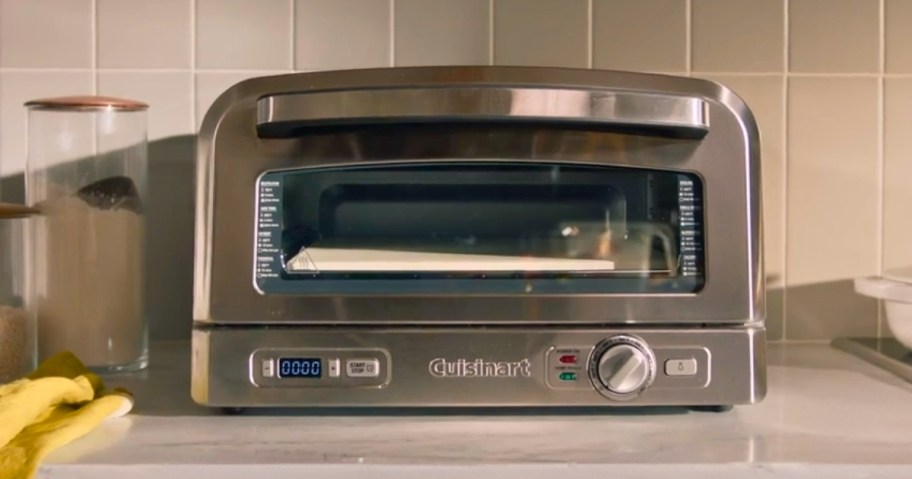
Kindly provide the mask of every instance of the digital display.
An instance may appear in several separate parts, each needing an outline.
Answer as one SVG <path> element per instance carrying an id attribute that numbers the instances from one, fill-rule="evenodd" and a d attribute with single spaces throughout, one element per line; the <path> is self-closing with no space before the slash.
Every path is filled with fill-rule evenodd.
<path id="1" fill-rule="evenodd" d="M 322 375 L 322 361 L 318 358 L 278 358 L 278 378 L 320 378 Z"/>

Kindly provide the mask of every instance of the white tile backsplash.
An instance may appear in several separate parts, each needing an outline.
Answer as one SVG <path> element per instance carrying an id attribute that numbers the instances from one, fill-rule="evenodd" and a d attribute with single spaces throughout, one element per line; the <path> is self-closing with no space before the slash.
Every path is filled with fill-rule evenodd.
<path id="1" fill-rule="evenodd" d="M 494 5 L 494 63 L 500 65 L 584 67 L 589 66 L 590 49 L 588 4 L 586 0 L 495 0 Z"/>
<path id="2" fill-rule="evenodd" d="M 879 81 L 873 78 L 811 78 L 792 78 L 789 83 L 788 170 L 787 256 L 788 284 L 794 286 L 851 279 L 855 276 L 877 274 L 878 268 L 879 237 L 877 233 L 880 196 L 878 95 Z"/>
<path id="3" fill-rule="evenodd" d="M 196 0 L 196 68 L 202 69 L 264 70 L 269 69 L 292 69 L 292 0 Z"/>
<path id="4" fill-rule="evenodd" d="M 880 0 L 789 0 L 789 46 L 790 70 L 798 72 L 829 73 L 873 73 L 879 71 L 879 43 L 882 36 L 880 29 Z"/>
<path id="5" fill-rule="evenodd" d="M 912 73 L 912 32 L 912 1 L 906 0 L 885 0 L 884 24 L 885 32 L 885 68 L 888 73 Z"/>
<path id="6" fill-rule="evenodd" d="M 98 68 L 155 69 L 189 69 L 191 60 L 192 10 L 194 3 L 190 0 L 97 0 L 97 32 Z"/>
<path id="7" fill-rule="evenodd" d="M 824 340 L 834 335 L 873 336 L 877 334 L 877 302 L 852 293 L 852 279 L 879 273 L 881 179 L 879 147 L 880 137 L 878 103 L 880 83 L 876 78 L 841 78 L 805 77 L 789 79 L 786 252 L 786 303 L 785 336 L 790 339 Z"/>
<path id="8" fill-rule="evenodd" d="M 439 65 L 486 65 L 490 63 L 490 0 L 395 0 L 395 65 L 400 66 Z"/>
<path id="9" fill-rule="evenodd" d="M 912 202 L 912 78 L 889 78 L 885 84 L 885 122 L 884 129 L 885 145 L 883 226 L 884 224 L 883 269 L 908 268 L 912 267 Z"/>
<path id="10" fill-rule="evenodd" d="M 184 192 L 158 208 L 177 208 L 192 201 L 189 184 L 180 183 L 192 173 L 192 136 L 212 102 L 227 88 L 243 79 L 292 71 L 439 64 L 503 64 L 639 70 L 706 77 L 724 83 L 747 100 L 761 128 L 764 190 L 765 264 L 771 287 L 768 308 L 770 339 L 825 339 L 837 334 L 873 334 L 878 330 L 876 305 L 851 293 L 850 278 L 912 262 L 912 216 L 908 215 L 912 150 L 908 132 L 912 119 L 912 40 L 906 25 L 912 17 L 912 0 L 164 0 L 0 0 L 0 175 L 21 173 L 26 153 L 24 101 L 42 96 L 100 92 L 149 102 L 150 151 L 155 151 L 157 176 Z M 180 287 L 168 308 L 157 311 L 168 318 L 188 313 L 190 270 L 152 275 Z M 157 258 L 188 258 L 191 253 L 177 241 L 159 243 L 152 253 Z M 178 337 L 184 335 L 187 318 L 165 321 Z M 168 288 L 157 289 L 156 301 L 168 301 Z M 181 217 L 181 229 L 192 221 Z M 824 307 L 818 303 L 839 296 Z"/>
<path id="11" fill-rule="evenodd" d="M 93 0 L 0 0 L 0 68 L 88 68 L 92 67 L 93 49 Z"/>
<path id="12" fill-rule="evenodd" d="M 783 48 L 785 23 L 784 0 L 693 0 L 692 26 L 693 30 L 693 69 L 697 71 L 718 72 L 775 72 L 783 70 Z"/>
<path id="13" fill-rule="evenodd" d="M 391 43 L 392 12 L 390 0 L 295 0 L 295 69 L 300 70 L 323 70 L 380 67 L 392 66 Z"/>
<path id="14" fill-rule="evenodd" d="M 594 0 L 592 4 L 593 42 L 593 67 L 603 69 L 658 72 L 682 72 L 687 70 L 686 54 L 687 46 L 687 20 L 688 12 L 686 3 L 679 0 Z"/>

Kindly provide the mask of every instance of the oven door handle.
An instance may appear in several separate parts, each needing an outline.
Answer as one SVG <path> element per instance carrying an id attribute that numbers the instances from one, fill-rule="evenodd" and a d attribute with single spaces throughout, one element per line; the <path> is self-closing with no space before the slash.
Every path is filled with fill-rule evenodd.
<path id="1" fill-rule="evenodd" d="M 257 102 L 257 130 L 260 137 L 269 138 L 294 137 L 314 128 L 359 125 L 407 123 L 459 123 L 478 122 L 563 124 L 625 132 L 682 138 L 702 139 L 709 131 L 708 105 L 702 98 L 647 92 L 545 88 L 479 86 L 463 87 L 398 88 L 304 92 L 263 96 Z"/>

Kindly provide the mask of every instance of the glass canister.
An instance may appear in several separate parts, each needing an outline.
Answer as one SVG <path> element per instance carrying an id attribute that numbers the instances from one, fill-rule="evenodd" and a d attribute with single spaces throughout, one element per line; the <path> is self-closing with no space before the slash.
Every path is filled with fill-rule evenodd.
<path id="1" fill-rule="evenodd" d="M 143 200 L 146 196 L 147 168 L 146 104 L 126 99 L 91 96 L 42 99 L 28 102 L 28 156 L 26 182 L 26 202 L 41 212 L 31 220 L 31 297 L 38 328 L 38 358 L 43 359 L 61 351 L 72 351 L 88 366 L 99 372 L 136 371 L 148 365 L 147 321 L 144 315 L 144 215 Z"/>
<path id="2" fill-rule="evenodd" d="M 0 203 L 0 385 L 19 378 L 35 367 L 34 317 L 26 307 L 27 289 L 24 248 L 24 235 L 27 223 L 27 218 L 33 211 L 21 205 Z"/>

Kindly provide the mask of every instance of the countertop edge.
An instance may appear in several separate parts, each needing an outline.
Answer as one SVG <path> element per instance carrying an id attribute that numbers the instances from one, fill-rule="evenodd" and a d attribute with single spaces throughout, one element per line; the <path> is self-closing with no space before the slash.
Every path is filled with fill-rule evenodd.
<path id="1" fill-rule="evenodd" d="M 526 479 L 577 479 L 589 474 L 621 474 L 625 477 L 664 477 L 712 479 L 731 479 L 734 473 L 740 479 L 825 477 L 829 479 L 867 477 L 906 479 L 912 475 L 912 465 L 805 464 L 799 463 L 755 464 L 731 463 L 727 464 L 495 464 L 473 465 L 400 465 L 378 464 L 214 464 L 178 465 L 154 464 L 95 465 L 59 464 L 44 466 L 39 469 L 37 477 L 43 479 L 96 479 L 100 477 L 117 477 L 121 479 L 161 479 L 163 472 L 172 477 L 214 477 L 216 473 L 220 479 L 231 479 L 267 476 L 271 479 L 298 479 L 302 473 L 323 479 L 349 479 L 367 474 L 376 479 L 426 479 L 430 477 L 442 479 L 471 477 L 477 479 L 488 477 L 522 477 Z"/>

